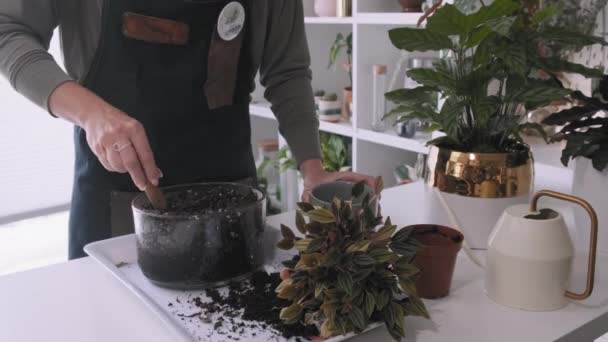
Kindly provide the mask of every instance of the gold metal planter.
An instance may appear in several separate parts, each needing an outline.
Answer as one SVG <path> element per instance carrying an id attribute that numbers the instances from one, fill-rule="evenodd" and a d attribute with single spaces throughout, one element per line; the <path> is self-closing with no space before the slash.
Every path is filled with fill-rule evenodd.
<path id="1" fill-rule="evenodd" d="M 335 0 L 337 1 L 336 5 L 337 11 L 337 17 L 348 17 L 352 16 L 352 0 Z"/>
<path id="2" fill-rule="evenodd" d="M 427 163 L 428 167 L 426 181 L 431 187 L 436 187 L 442 192 L 477 198 L 506 198 L 527 195 L 532 191 L 534 178 L 534 161 L 530 150 L 508 153 L 469 153 L 454 151 L 433 146 L 430 151 Z"/>

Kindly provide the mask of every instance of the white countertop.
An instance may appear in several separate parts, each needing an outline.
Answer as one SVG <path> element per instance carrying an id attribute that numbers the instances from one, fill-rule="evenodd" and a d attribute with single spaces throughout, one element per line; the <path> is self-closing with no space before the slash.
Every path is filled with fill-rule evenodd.
<path id="1" fill-rule="evenodd" d="M 27 272 L 0 277 L 0 341 L 21 342 L 39 341 L 52 342 L 110 341 L 114 342 L 131 341 L 171 341 L 171 336 L 152 313 L 111 275 L 89 258 Z M 602 255 L 598 257 L 595 291 L 591 298 L 582 302 L 572 302 L 562 310 L 544 313 L 523 312 L 493 304 L 483 293 L 483 273 L 461 253 L 456 268 L 451 295 L 445 299 L 427 302 L 433 322 L 417 318 L 406 319 L 407 341 L 425 342 L 446 341 L 553 341 L 603 314 L 608 312 L 608 256 Z M 382 204 L 384 216 L 390 216 L 395 224 L 404 225 L 419 223 L 448 224 L 447 220 L 431 193 L 420 183 L 387 190 L 383 194 Z M 375 341 L 390 341 L 390 336 L 382 329 L 354 338 L 352 342 Z M 575 262 L 577 270 L 573 277 L 573 288 L 577 290 L 584 281 L 584 264 L 584 258 L 578 258 Z M 268 223 L 274 225 L 293 222 L 293 212 L 269 218 Z"/>

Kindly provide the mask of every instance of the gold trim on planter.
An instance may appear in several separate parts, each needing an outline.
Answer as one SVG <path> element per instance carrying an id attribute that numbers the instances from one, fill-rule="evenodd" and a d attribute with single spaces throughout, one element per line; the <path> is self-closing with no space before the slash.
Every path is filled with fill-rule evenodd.
<path id="1" fill-rule="evenodd" d="M 437 187 L 440 191 L 469 197 L 486 198 L 503 198 L 514 197 L 528 194 L 533 190 L 534 172 L 534 161 L 530 151 L 506 153 L 465 153 L 432 146 L 430 150 L 427 162 L 428 168 L 426 179 L 427 184 L 433 187 Z"/>

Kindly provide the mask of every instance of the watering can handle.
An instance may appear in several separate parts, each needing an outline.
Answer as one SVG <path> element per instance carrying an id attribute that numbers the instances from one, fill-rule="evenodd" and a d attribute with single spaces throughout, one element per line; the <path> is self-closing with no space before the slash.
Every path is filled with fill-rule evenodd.
<path id="1" fill-rule="evenodd" d="M 586 287 L 585 291 L 583 293 L 579 294 L 568 291 L 566 293 L 566 297 L 576 300 L 583 300 L 588 298 L 592 293 L 594 285 L 596 256 L 598 229 L 598 221 L 597 216 L 592 206 L 586 201 L 580 198 L 553 191 L 543 190 L 535 194 L 532 200 L 530 210 L 536 213 L 538 201 L 541 197 L 545 196 L 577 204 L 583 207 L 589 215 L 591 220 L 591 234 L 589 252 L 588 267 Z"/>

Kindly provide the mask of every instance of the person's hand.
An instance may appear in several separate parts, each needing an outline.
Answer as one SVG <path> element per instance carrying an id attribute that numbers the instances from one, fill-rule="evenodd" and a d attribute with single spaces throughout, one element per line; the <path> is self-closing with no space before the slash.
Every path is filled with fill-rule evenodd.
<path id="1" fill-rule="evenodd" d="M 104 167 L 110 172 L 129 173 L 136 186 L 143 191 L 149 183 L 157 185 L 162 174 L 156 163 L 143 126 L 141 123 L 109 104 L 99 97 L 75 82 L 66 82 L 58 87 L 52 94 L 49 100 L 49 107 L 52 113 L 72 122 L 85 130 L 88 145 Z"/>
<path id="2" fill-rule="evenodd" d="M 85 122 L 83 129 L 85 130 L 88 144 L 101 163 L 108 171 L 122 173 L 129 173 L 136 186 L 143 191 L 149 182 L 157 186 L 161 173 L 156 164 L 146 133 L 142 124 L 117 109 L 111 107 L 99 114 L 91 117 Z"/>
<path id="3" fill-rule="evenodd" d="M 308 202 L 310 198 L 310 194 L 313 188 L 320 184 L 336 181 L 342 181 L 355 182 L 366 181 L 369 186 L 374 187 L 375 178 L 371 176 L 350 172 L 335 172 L 331 173 L 324 171 L 321 160 L 317 159 L 304 161 L 301 165 L 300 168 L 304 181 L 304 191 L 302 197 L 303 202 Z"/>

